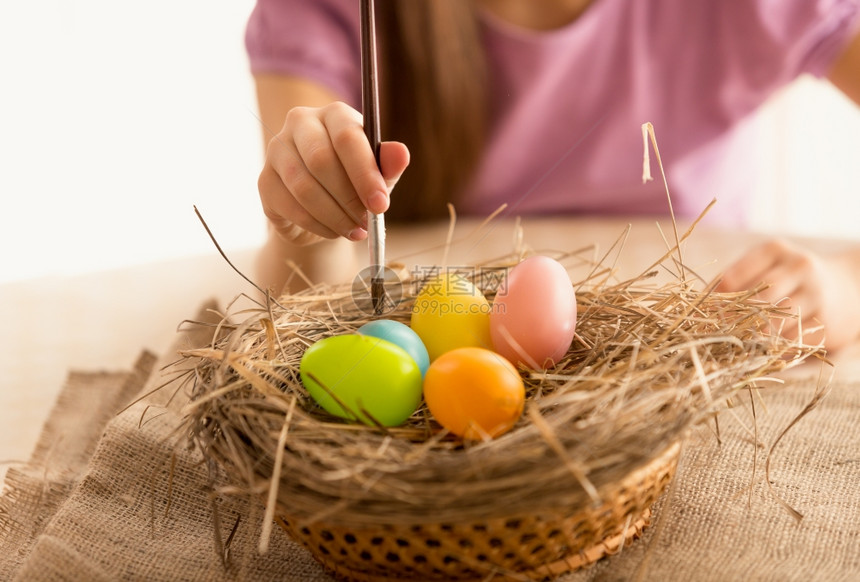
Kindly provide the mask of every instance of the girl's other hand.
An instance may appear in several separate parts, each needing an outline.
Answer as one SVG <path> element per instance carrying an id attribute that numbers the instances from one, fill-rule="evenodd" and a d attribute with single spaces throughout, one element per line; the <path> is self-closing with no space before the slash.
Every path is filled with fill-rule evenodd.
<path id="1" fill-rule="evenodd" d="M 752 249 L 726 270 L 717 291 L 732 292 L 749 290 L 763 283 L 767 285 L 756 297 L 762 300 L 774 304 L 800 315 L 800 327 L 795 321 L 786 320 L 781 328 L 782 335 L 790 339 L 796 339 L 802 327 L 804 343 L 817 344 L 823 340 L 828 349 L 837 349 L 855 340 L 860 334 L 860 289 L 857 258 L 851 254 L 828 256 L 821 256 L 782 240 L 772 240 Z M 807 335 L 806 330 L 822 328 Z"/>
<path id="2" fill-rule="evenodd" d="M 341 102 L 334 102 L 322 107 L 294 107 L 288 111 L 282 130 L 268 142 L 264 167 L 259 177 L 258 186 L 264 212 L 279 237 L 286 242 L 301 245 L 341 237 L 354 241 L 363 240 L 367 235 L 366 210 L 378 214 L 388 209 L 391 190 L 409 163 L 409 152 L 404 144 L 397 142 L 382 142 L 380 150 L 381 173 L 377 166 L 372 149 L 364 133 L 361 113 Z"/>

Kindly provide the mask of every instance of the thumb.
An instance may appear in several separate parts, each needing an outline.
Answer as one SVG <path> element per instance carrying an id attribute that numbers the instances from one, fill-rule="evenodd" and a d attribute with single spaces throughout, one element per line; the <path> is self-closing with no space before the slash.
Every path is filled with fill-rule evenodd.
<path id="1" fill-rule="evenodd" d="M 393 188 L 405 170 L 410 161 L 410 154 L 408 149 L 405 144 L 398 142 L 382 142 L 380 145 L 380 158 L 381 172 L 389 191 Z"/>

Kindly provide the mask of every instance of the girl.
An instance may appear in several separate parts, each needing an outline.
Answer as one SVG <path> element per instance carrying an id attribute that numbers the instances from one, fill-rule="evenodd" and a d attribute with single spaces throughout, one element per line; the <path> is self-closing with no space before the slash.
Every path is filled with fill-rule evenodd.
<path id="1" fill-rule="evenodd" d="M 664 214 L 666 197 L 661 182 L 641 185 L 642 122 L 655 124 L 677 216 L 693 218 L 716 196 L 718 203 L 708 217 L 712 223 L 743 226 L 751 172 L 755 164 L 747 119 L 775 92 L 803 73 L 824 76 L 860 104 L 860 0 L 477 0 L 377 0 L 382 118 L 381 172 L 363 134 L 360 108 L 359 3 L 355 0 L 259 0 L 248 24 L 246 42 L 255 78 L 262 123 L 270 139 L 258 186 L 272 236 L 261 254 L 261 280 L 278 287 L 283 283 L 288 258 L 313 269 L 317 281 L 334 277 L 339 267 L 329 240 L 358 241 L 366 238 L 366 212 L 385 213 L 388 220 L 423 220 L 446 215 L 446 202 L 453 202 L 459 213 L 485 216 L 506 202 L 510 215 L 571 214 Z M 752 250 L 724 274 L 721 290 L 743 290 L 764 281 L 771 285 L 761 298 L 773 302 L 789 296 L 792 308 L 800 308 L 806 326 L 824 323 L 829 347 L 838 348 L 860 335 L 860 250 L 823 258 L 786 243 L 774 242 Z"/>

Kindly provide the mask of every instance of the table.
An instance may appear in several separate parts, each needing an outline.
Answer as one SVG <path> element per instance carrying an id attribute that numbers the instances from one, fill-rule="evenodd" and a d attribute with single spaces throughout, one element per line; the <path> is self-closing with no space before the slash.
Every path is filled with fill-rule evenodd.
<path id="1" fill-rule="evenodd" d="M 238 294 L 255 292 L 214 250 L 211 255 L 175 260 L 77 276 L 44 278 L 0 285 L 0 319 L 3 323 L 0 356 L 0 460 L 25 461 L 33 448 L 44 421 L 69 370 L 128 369 L 142 348 L 158 352 L 171 341 L 181 320 L 191 315 L 203 300 L 214 297 L 224 306 Z M 522 221 L 500 220 L 482 228 L 481 221 L 458 219 L 448 257 L 449 265 L 473 265 L 513 251 L 517 231 L 521 229 L 524 243 L 535 250 L 570 251 L 594 246 L 595 257 L 607 252 L 629 228 L 630 234 L 615 265 L 619 277 L 633 277 L 666 251 L 663 235 L 672 240 L 671 222 L 643 219 L 546 219 Z M 683 248 L 685 263 L 704 277 L 713 277 L 751 245 L 768 238 L 763 234 L 696 227 Z M 389 228 L 388 259 L 413 265 L 439 265 L 450 225 L 441 223 L 415 227 Z M 836 356 L 840 376 L 860 379 L 860 344 L 846 348 Z M 228 256 L 241 272 L 253 274 L 254 248 Z M 361 270 L 366 255 L 364 245 L 354 245 L 353 270 L 344 271 L 347 278 Z M 804 241 L 823 251 L 844 246 L 846 241 Z M 680 224 L 681 235 L 690 225 Z"/>
<path id="2" fill-rule="evenodd" d="M 224 306 L 240 292 L 254 292 L 214 251 L 211 255 L 71 277 L 41 279 L 0 286 L 0 321 L 4 322 L 0 367 L 0 460 L 27 461 L 68 370 L 129 369 L 144 347 L 159 353 L 169 345 L 181 320 L 192 316 L 200 302 L 211 297 Z M 458 220 L 454 240 L 447 254 L 448 265 L 469 265 L 506 254 L 520 241 L 535 250 L 558 251 L 587 249 L 597 257 L 603 256 L 629 228 L 629 235 L 615 263 L 620 279 L 637 275 L 667 251 L 664 237 L 673 240 L 672 224 L 661 220 L 662 232 L 652 220 L 542 218 L 521 221 L 500 220 L 482 228 L 477 220 Z M 683 245 L 684 263 L 705 279 L 715 276 L 749 246 L 766 238 L 765 234 L 737 232 L 698 227 Z M 410 267 L 440 264 L 449 225 L 441 223 L 417 227 L 389 228 L 388 259 L 401 262 Z M 847 381 L 860 381 L 860 344 L 852 345 L 834 356 L 837 378 Z M 230 257 L 240 270 L 250 275 L 253 271 L 254 249 L 247 249 Z M 354 270 L 343 274 L 350 279 L 366 262 L 364 245 L 354 246 Z M 846 241 L 804 241 L 822 252 L 840 248 Z M 678 225 L 682 235 L 688 225 Z"/>
<path id="3" fill-rule="evenodd" d="M 213 296 L 224 303 L 243 290 L 242 281 L 218 255 L 176 260 L 67 277 L 48 277 L 0 285 L 0 318 L 2 322 L 0 360 L 0 461 L 24 461 L 28 459 L 50 410 L 69 370 L 122 370 L 130 368 L 143 348 L 158 353 L 173 340 L 179 322 L 193 314 L 203 300 Z M 248 266 L 254 253 L 246 251 L 235 258 L 238 264 Z"/>

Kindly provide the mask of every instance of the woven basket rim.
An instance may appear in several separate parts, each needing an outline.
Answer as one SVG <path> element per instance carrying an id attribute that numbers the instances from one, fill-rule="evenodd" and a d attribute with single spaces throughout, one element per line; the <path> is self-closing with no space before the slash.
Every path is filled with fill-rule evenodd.
<path id="1" fill-rule="evenodd" d="M 599 487 L 597 491 L 601 494 L 599 502 L 591 502 L 595 507 L 623 490 L 634 489 L 643 481 L 653 474 L 668 466 L 675 466 L 681 453 L 683 440 L 679 438 L 667 446 L 659 453 L 647 461 L 632 469 L 621 480 L 605 483 Z M 536 515 L 558 516 L 560 511 L 567 514 L 576 513 L 589 505 L 568 506 L 562 507 L 557 506 L 543 505 L 539 502 L 528 511 L 508 514 L 497 514 L 484 518 L 488 520 L 501 521 Z M 307 521 L 299 517 L 294 517 L 294 513 L 279 498 L 276 503 L 276 513 L 302 523 Z M 393 525 L 382 520 L 360 524 L 349 522 L 342 525 L 346 527 L 360 527 L 364 526 L 370 528 Z M 439 521 L 431 518 L 422 520 L 411 520 L 410 525 L 422 525 L 439 523 Z M 448 519 L 444 522 L 448 524 L 465 523 L 473 523 L 479 520 L 467 519 L 461 521 Z M 318 521 L 322 524 L 337 525 L 336 520 L 323 518 L 312 522 Z"/>

